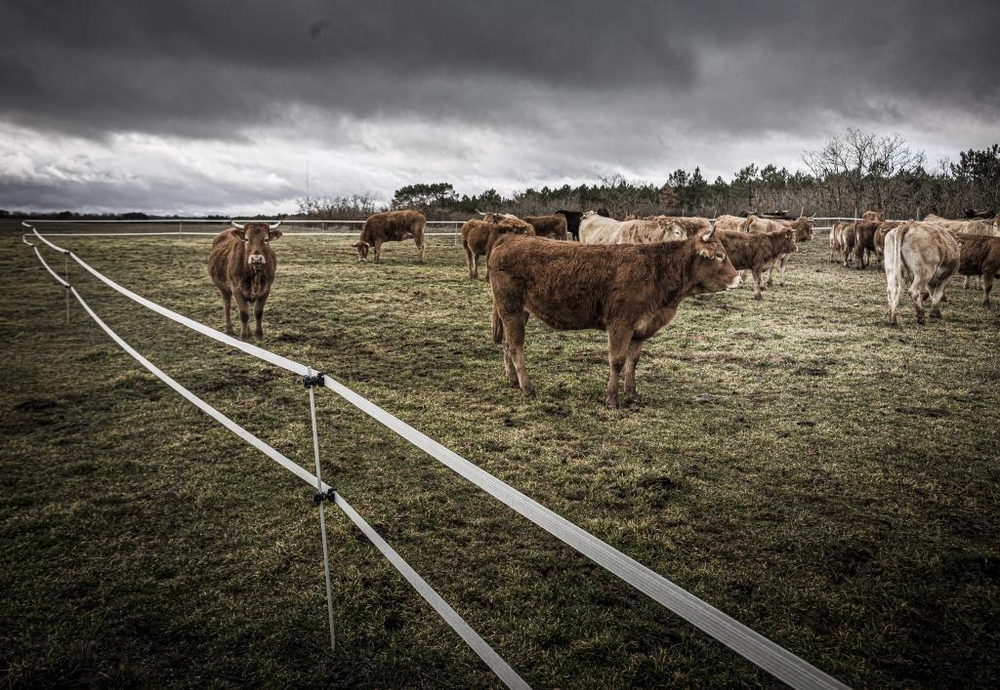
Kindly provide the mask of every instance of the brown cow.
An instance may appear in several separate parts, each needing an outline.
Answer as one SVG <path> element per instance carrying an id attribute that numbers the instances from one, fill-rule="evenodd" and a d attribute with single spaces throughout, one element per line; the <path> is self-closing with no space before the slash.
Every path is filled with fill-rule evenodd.
<path id="1" fill-rule="evenodd" d="M 854 257 L 859 270 L 867 267 L 870 261 L 870 256 L 876 253 L 875 240 L 875 235 L 880 226 L 883 221 L 875 220 L 862 220 L 855 224 L 855 232 Z"/>
<path id="2" fill-rule="evenodd" d="M 746 226 L 742 229 L 749 233 L 775 232 L 788 227 L 793 230 L 794 240 L 799 241 L 811 241 L 814 222 L 811 218 L 801 216 L 794 220 L 771 218 L 761 218 L 750 214 L 747 218 Z M 780 269 L 779 285 L 784 286 L 784 274 L 790 254 L 784 253 L 775 258 L 766 268 L 768 272 L 767 286 L 773 285 L 773 272 L 776 264 Z"/>
<path id="3" fill-rule="evenodd" d="M 958 242 L 950 232 L 931 223 L 908 221 L 889 231 L 885 238 L 885 270 L 887 281 L 887 296 L 890 313 L 890 325 L 897 325 L 897 308 L 900 295 L 904 267 L 914 276 L 908 292 L 915 306 L 917 323 L 925 324 L 923 300 L 925 293 L 929 294 L 932 305 L 931 318 L 941 316 L 939 304 L 944 296 L 945 289 L 959 267 L 961 252 Z"/>
<path id="4" fill-rule="evenodd" d="M 568 231 L 568 221 L 564 214 L 554 214 L 553 215 L 537 216 L 526 216 L 521 219 L 533 226 L 536 236 L 547 237 L 559 240 L 566 240 Z"/>
<path id="5" fill-rule="evenodd" d="M 865 211 L 862 215 L 861 220 L 871 222 L 883 222 L 885 219 L 884 212 L 880 211 Z"/>
<path id="6" fill-rule="evenodd" d="M 399 210 L 373 214 L 365 222 L 359 240 L 354 246 L 358 251 L 360 261 L 366 262 L 369 248 L 374 248 L 374 263 L 379 263 L 382 243 L 389 241 L 398 241 L 413 238 L 417 247 L 417 263 L 423 264 L 424 242 L 424 230 L 426 223 L 426 218 L 422 212 L 415 210 Z"/>
<path id="7" fill-rule="evenodd" d="M 795 232 L 795 238 L 797 242 L 804 241 L 811 241 L 813 237 L 813 230 L 815 223 L 814 219 L 805 216 L 801 216 L 795 220 L 777 219 L 778 223 L 786 227 L 791 227 Z"/>
<path id="8" fill-rule="evenodd" d="M 982 275 L 983 301 L 983 306 L 990 307 L 989 297 L 994 279 L 1000 271 L 1000 237 L 987 236 L 964 233 L 954 233 L 960 244 L 960 263 L 957 273 L 965 277 Z"/>
<path id="9" fill-rule="evenodd" d="M 241 340 L 250 341 L 249 318 L 249 304 L 253 305 L 256 326 L 254 335 L 259 340 L 263 338 L 262 321 L 263 310 L 274 280 L 277 265 L 276 256 L 269 243 L 282 235 L 278 223 L 250 223 L 243 225 L 233 222 L 232 227 L 218 234 L 213 241 L 208 260 L 208 273 L 223 298 L 225 317 L 225 332 L 232 337 L 231 302 L 235 298 L 241 320 Z"/>
<path id="10" fill-rule="evenodd" d="M 462 243 L 466 253 L 470 279 L 478 279 L 478 256 L 485 256 L 486 266 L 486 279 L 489 275 L 489 265 L 488 261 L 494 244 L 501 234 L 521 234 L 530 235 L 531 226 L 525 227 L 511 223 L 488 222 L 476 219 L 469 219 L 461 228 Z"/>
<path id="11" fill-rule="evenodd" d="M 734 267 L 738 270 L 751 270 L 754 284 L 754 299 L 762 300 L 761 282 L 763 272 L 772 266 L 781 255 L 797 252 L 797 247 L 794 237 L 794 231 L 790 228 L 783 228 L 762 232 L 748 233 L 737 231 L 716 231 Z"/>
<path id="12" fill-rule="evenodd" d="M 525 323 L 531 313 L 550 326 L 562 330 L 597 329 L 607 331 L 610 371 L 605 400 L 608 408 L 618 408 L 618 380 L 624 366 L 626 401 L 639 400 L 634 375 L 644 342 L 671 321 L 685 296 L 737 288 L 741 281 L 714 232 L 681 241 L 639 245 L 602 245 L 590 246 L 508 235 L 499 238 L 489 259 L 491 288 L 493 297 L 492 326 L 494 342 L 503 343 L 505 373 L 512 386 L 519 386 L 527 397 L 535 396 L 524 362 Z"/>

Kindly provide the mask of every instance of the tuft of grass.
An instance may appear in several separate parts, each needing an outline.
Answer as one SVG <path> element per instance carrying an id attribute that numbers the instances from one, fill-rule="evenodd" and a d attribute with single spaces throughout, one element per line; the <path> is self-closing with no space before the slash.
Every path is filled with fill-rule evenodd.
<path id="1" fill-rule="evenodd" d="M 782 287 L 774 286 L 756 303 L 750 289 L 684 301 L 675 321 L 649 342 L 638 368 L 643 403 L 614 412 L 601 407 L 607 374 L 606 336 L 599 332 L 556 332 L 530 319 L 525 352 L 539 398 L 530 402 L 505 383 L 500 354 L 489 335 L 489 287 L 467 278 L 462 249 L 450 238 L 433 238 L 420 267 L 411 242 L 385 245 L 382 265 L 359 264 L 347 238 L 285 235 L 277 245 L 278 278 L 265 312 L 265 347 L 325 372 L 506 482 L 834 676 L 857 687 L 989 687 L 998 666 L 998 504 L 1000 315 L 979 305 L 978 292 L 951 286 L 942 322 L 919 328 L 905 308 L 897 330 L 887 326 L 884 275 L 829 263 L 823 241 L 801 244 Z M 0 663 L 6 687 L 155 685 L 166 686 L 497 687 L 498 681 L 345 518 L 328 510 L 338 650 L 329 652 L 318 520 L 310 489 L 191 407 L 117 348 L 75 304 L 66 323 L 65 295 L 10 226 L 0 228 L 5 356 L 0 392 Z M 324 476 L 532 686 L 594 687 L 770 685 L 767 675 L 549 536 L 326 391 L 317 394 Z M 70 280 L 109 326 L 171 376 L 306 468 L 314 464 L 307 395 L 297 378 L 176 326 L 108 290 L 71 262 Z M 98 270 L 143 296 L 218 329 L 223 325 L 221 302 L 206 274 L 209 237 L 58 238 Z"/>

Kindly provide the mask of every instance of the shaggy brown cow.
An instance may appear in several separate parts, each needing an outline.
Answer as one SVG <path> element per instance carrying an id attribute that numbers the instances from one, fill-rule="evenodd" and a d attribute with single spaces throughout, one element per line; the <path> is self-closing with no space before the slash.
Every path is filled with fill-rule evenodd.
<path id="1" fill-rule="evenodd" d="M 466 253 L 470 279 L 478 279 L 478 256 L 485 256 L 486 266 L 486 279 L 489 275 L 489 265 L 488 261 L 495 241 L 503 234 L 532 234 L 529 227 L 509 223 L 497 223 L 474 219 L 469 219 L 461 228 L 462 243 Z"/>
<path id="2" fill-rule="evenodd" d="M 815 225 L 814 219 L 805 216 L 801 216 L 795 220 L 777 219 L 778 223 L 786 227 L 791 227 L 795 232 L 795 238 L 797 242 L 804 241 L 811 241 L 813 237 L 813 229 Z"/>
<path id="3" fill-rule="evenodd" d="M 265 303 L 269 295 L 275 275 L 277 263 L 275 254 L 269 243 L 282 235 L 278 222 L 273 224 L 251 223 L 243 225 L 232 222 L 233 227 L 218 234 L 213 241 L 208 260 L 208 273 L 223 298 L 225 317 L 225 332 L 232 337 L 231 302 L 235 298 L 241 320 L 241 340 L 250 341 L 249 318 L 249 304 L 253 305 L 256 326 L 254 335 L 258 340 L 263 338 L 262 319 Z"/>
<path id="4" fill-rule="evenodd" d="M 715 231 L 734 267 L 738 270 L 750 269 L 754 284 L 754 299 L 762 300 L 761 280 L 763 272 L 773 265 L 781 255 L 797 252 L 797 247 L 794 237 L 794 231 L 790 227 L 763 232 L 749 233 L 737 231 Z"/>
<path id="5" fill-rule="evenodd" d="M 544 237 L 548 237 L 559 240 L 567 240 L 568 222 L 566 216 L 553 214 L 544 216 L 526 216 L 521 219 L 530 224 L 534 229 L 536 236 Z"/>
<path id="6" fill-rule="evenodd" d="M 957 273 L 965 277 L 982 275 L 983 301 L 983 306 L 990 307 L 989 297 L 994 279 L 1000 271 L 1000 237 L 995 237 L 962 233 L 954 233 L 960 245 L 960 263 Z"/>
<path id="7" fill-rule="evenodd" d="M 608 333 L 610 373 L 604 401 L 609 408 L 618 408 L 618 381 L 624 366 L 626 401 L 638 400 L 635 372 L 644 342 L 671 321 L 685 296 L 736 288 L 742 282 L 713 232 L 681 241 L 642 245 L 582 245 L 509 235 L 499 238 L 489 259 L 491 288 L 493 297 L 492 328 L 495 343 L 504 343 L 504 369 L 510 383 L 532 398 L 535 394 L 524 363 L 525 324 L 531 313 L 550 326 L 562 330 L 599 329 Z"/>
<path id="8" fill-rule="evenodd" d="M 930 223 L 908 221 L 889 231 L 885 238 L 885 270 L 887 281 L 887 296 L 890 313 L 890 325 L 897 326 L 897 309 L 905 267 L 914 277 L 908 291 L 915 306 L 917 323 L 925 324 L 923 300 L 925 293 L 929 294 L 932 304 L 931 317 L 941 317 L 939 305 L 948 284 L 959 267 L 961 251 L 957 241 L 950 232 Z"/>
<path id="9" fill-rule="evenodd" d="M 860 220 L 870 222 L 883 222 L 885 219 L 884 212 L 880 211 L 864 211 Z"/>
<path id="10" fill-rule="evenodd" d="M 424 230 L 426 223 L 426 218 L 422 212 L 415 210 L 399 210 L 373 214 L 365 222 L 359 240 L 354 246 L 358 251 L 360 261 L 367 261 L 368 251 L 370 247 L 374 249 L 374 263 L 379 263 L 382 243 L 389 241 L 398 241 L 413 238 L 417 247 L 417 263 L 423 263 L 424 244 Z"/>

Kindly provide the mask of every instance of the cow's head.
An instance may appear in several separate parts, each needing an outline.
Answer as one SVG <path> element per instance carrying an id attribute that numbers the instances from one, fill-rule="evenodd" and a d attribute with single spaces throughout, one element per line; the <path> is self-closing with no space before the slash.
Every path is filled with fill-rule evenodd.
<path id="1" fill-rule="evenodd" d="M 721 242 L 716 236 L 716 232 L 714 228 L 709 232 L 705 234 L 698 234 L 688 239 L 688 243 L 693 245 L 694 252 L 692 269 L 693 293 L 708 293 L 734 289 L 742 286 L 742 279 L 730 261 Z"/>
<path id="2" fill-rule="evenodd" d="M 792 253 L 797 252 L 798 248 L 795 238 L 796 231 L 792 228 L 786 228 L 780 231 L 780 249 L 786 253 Z"/>
<path id="3" fill-rule="evenodd" d="M 280 238 L 282 232 L 277 229 L 281 222 L 280 220 L 272 224 L 256 223 L 241 224 L 231 221 L 234 235 L 244 243 L 244 250 L 247 261 L 251 267 L 258 268 L 265 265 L 269 252 L 273 258 L 268 242 Z"/>
<path id="4" fill-rule="evenodd" d="M 658 227 L 663 231 L 666 239 L 671 240 L 680 239 L 682 240 L 687 238 L 687 234 L 684 228 L 672 219 L 666 216 L 656 216 L 651 219 L 656 222 Z"/>
<path id="5" fill-rule="evenodd" d="M 371 245 L 363 241 L 359 241 L 353 245 L 357 249 L 359 256 L 359 261 L 367 262 L 367 257 L 369 249 Z"/>

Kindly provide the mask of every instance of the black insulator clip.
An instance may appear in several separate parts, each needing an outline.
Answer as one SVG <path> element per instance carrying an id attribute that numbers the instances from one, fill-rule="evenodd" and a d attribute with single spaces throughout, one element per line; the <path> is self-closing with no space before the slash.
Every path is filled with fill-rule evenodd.
<path id="1" fill-rule="evenodd" d="M 318 505 L 325 501 L 329 501 L 331 503 L 335 503 L 335 490 L 331 487 L 325 492 L 315 492 L 313 498 L 314 498 L 314 502 Z"/>
<path id="2" fill-rule="evenodd" d="M 324 374 L 321 372 L 311 376 L 307 375 L 303 377 L 304 387 L 307 388 L 311 388 L 315 386 L 324 386 Z"/>

